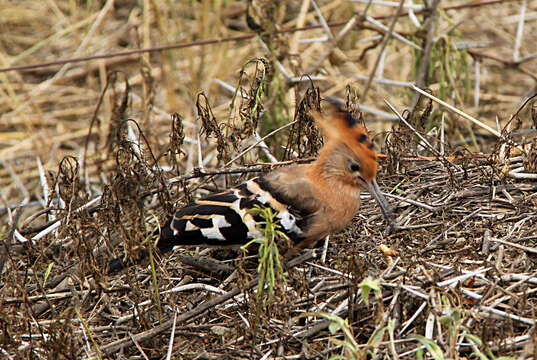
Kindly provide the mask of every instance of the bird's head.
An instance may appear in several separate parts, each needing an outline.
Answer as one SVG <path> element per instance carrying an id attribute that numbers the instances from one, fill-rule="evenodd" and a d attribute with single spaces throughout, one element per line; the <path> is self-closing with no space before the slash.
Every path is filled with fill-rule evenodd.
<path id="1" fill-rule="evenodd" d="M 358 124 L 357 120 L 348 112 L 333 106 L 328 117 L 323 116 L 318 112 L 313 114 L 317 124 L 324 134 L 326 141 L 325 145 L 321 151 L 319 158 L 323 173 L 328 177 L 349 185 L 367 190 L 377 201 L 384 215 L 389 221 L 393 220 L 392 212 L 376 181 L 378 166 L 377 156 L 373 143 L 369 137 L 365 128 Z"/>

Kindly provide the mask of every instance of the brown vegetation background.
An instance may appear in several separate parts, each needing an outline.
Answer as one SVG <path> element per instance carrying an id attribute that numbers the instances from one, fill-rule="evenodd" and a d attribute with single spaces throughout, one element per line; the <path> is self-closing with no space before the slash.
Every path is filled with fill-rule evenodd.
<path id="1" fill-rule="evenodd" d="M 537 233 L 537 106 L 530 97 L 537 92 L 537 0 L 417 1 L 396 2 L 331 0 L 271 1 L 0 1 L 0 358 L 156 358 L 216 359 L 329 358 L 338 354 L 346 358 L 468 358 L 473 352 L 491 360 L 499 356 L 534 358 Z M 255 294 L 257 258 L 254 250 L 244 259 L 241 252 L 184 248 L 150 266 L 147 258 L 118 273 L 108 274 L 108 263 L 125 252 L 131 260 L 150 244 L 151 235 L 173 210 L 194 197 L 221 189 L 274 167 L 313 158 L 322 142 L 307 113 L 327 100 L 336 102 L 360 117 L 374 137 L 382 161 L 378 181 L 397 215 L 398 231 L 386 233 L 387 226 L 374 202 L 364 193 L 362 209 L 346 232 L 332 237 L 315 252 L 301 254 L 287 265 L 287 286 L 279 276 L 274 298 L 260 309 Z M 413 90 L 413 83 L 476 119 L 475 123 Z M 347 332 L 329 332 L 330 322 L 319 311 L 348 320 Z M 379 280 L 379 288 L 365 302 L 363 279 Z M 404 122 L 388 106 L 403 114 Z"/>

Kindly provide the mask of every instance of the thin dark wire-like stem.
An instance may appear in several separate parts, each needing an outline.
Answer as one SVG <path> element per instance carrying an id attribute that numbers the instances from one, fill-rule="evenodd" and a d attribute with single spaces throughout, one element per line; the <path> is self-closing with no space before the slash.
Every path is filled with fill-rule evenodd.
<path id="1" fill-rule="evenodd" d="M 177 49 L 195 46 L 199 46 L 219 43 L 246 40 L 254 38 L 257 34 L 244 34 L 240 35 L 216 39 L 200 40 L 186 43 L 165 45 L 155 47 L 129 50 L 125 51 L 106 54 L 100 54 L 82 57 L 72 58 L 34 64 L 9 66 L 0 68 L 0 73 L 4 72 L 13 71 L 30 70 L 57 65 L 61 65 L 71 63 L 83 62 L 97 59 L 101 59 L 125 56 L 150 52 L 157 52 L 167 50 Z M 490 5 L 510 1 L 519 1 L 517 0 L 486 0 L 484 1 L 476 1 L 465 4 L 452 5 L 441 7 L 444 10 L 455 10 Z M 285 29 L 275 32 L 277 33 L 287 33 L 300 31 L 304 31 L 321 28 L 323 25 L 312 25 L 299 28 Z M 330 27 L 336 27 L 345 25 L 348 21 L 340 21 L 327 24 Z M 359 26 L 375 31 L 379 31 L 375 27 L 362 24 Z M 378 20 L 391 17 L 393 15 L 387 15 L 383 16 L 379 16 L 373 17 Z M 408 12 L 403 12 L 399 16 L 408 16 Z M 418 10 L 413 13 L 420 13 L 426 10 Z"/>
<path id="2" fill-rule="evenodd" d="M 388 31 L 385 35 L 382 41 L 379 54 L 372 69 L 369 77 L 363 92 L 362 97 L 365 100 L 367 94 L 370 87 L 376 71 L 380 62 L 382 55 L 393 32 L 393 30 L 403 8 L 404 0 L 400 0 L 399 6 L 393 19 L 391 23 Z"/>
<path id="3" fill-rule="evenodd" d="M 427 84 L 426 83 L 426 77 L 429 67 L 429 62 L 433 45 L 434 43 L 435 34 L 433 30 L 436 19 L 437 8 L 440 0 L 434 0 L 430 10 L 431 10 L 430 15 L 427 19 L 425 25 L 424 23 L 424 28 L 427 35 L 425 42 L 424 50 L 418 74 L 416 80 L 416 85 L 421 88 L 425 88 Z M 411 105 L 409 111 L 409 118 L 411 118 L 418 103 L 420 98 L 420 94 L 415 94 Z"/>

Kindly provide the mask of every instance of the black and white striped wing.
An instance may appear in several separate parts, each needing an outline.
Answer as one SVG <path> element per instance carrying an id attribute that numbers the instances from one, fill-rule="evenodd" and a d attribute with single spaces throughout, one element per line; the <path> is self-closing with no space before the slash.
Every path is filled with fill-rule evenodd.
<path id="1" fill-rule="evenodd" d="M 165 227 L 157 244 L 158 248 L 164 252 L 172 249 L 176 246 L 195 245 L 204 245 L 223 246 L 242 245 L 253 239 L 261 237 L 261 233 L 255 223 L 262 220 L 259 215 L 248 213 L 255 205 L 271 207 L 279 220 L 283 230 L 293 241 L 300 241 L 303 233 L 302 228 L 305 224 L 304 213 L 283 202 L 262 176 L 250 180 L 235 188 L 199 199 L 176 212 L 171 220 Z"/>
<path id="2" fill-rule="evenodd" d="M 255 221 L 251 216 L 245 212 L 249 209 L 240 208 L 241 197 L 236 189 L 230 189 L 224 192 L 215 194 L 197 200 L 193 203 L 177 211 L 164 230 L 157 244 L 158 248 L 162 251 L 171 250 L 174 246 L 191 245 L 218 245 L 222 246 L 243 244 L 250 239 L 258 235 L 256 232 Z"/>

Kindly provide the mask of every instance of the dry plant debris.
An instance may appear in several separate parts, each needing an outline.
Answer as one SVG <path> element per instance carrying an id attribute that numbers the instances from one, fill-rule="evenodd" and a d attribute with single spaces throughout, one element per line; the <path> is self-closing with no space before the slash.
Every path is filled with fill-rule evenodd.
<path id="1" fill-rule="evenodd" d="M 359 0 L 144 2 L 109 0 L 105 2 L 25 1 L 5 2 L 0 13 L 0 72 L 0 358 L 166 358 L 205 359 L 325 359 L 338 354 L 346 358 L 467 358 L 476 352 L 490 360 L 502 355 L 525 359 L 535 358 L 537 270 L 537 114 L 535 98 L 537 74 L 537 0 L 416 1 L 390 2 Z M 321 106 L 326 98 L 356 113 L 372 133 L 382 155 L 379 182 L 397 214 L 398 229 L 390 234 L 376 204 L 364 192 L 362 207 L 351 228 L 286 262 L 287 285 L 279 284 L 272 302 L 258 312 L 255 293 L 257 259 L 254 251 L 248 257 L 230 250 L 182 249 L 163 259 L 140 259 L 167 215 L 196 196 L 221 189 L 274 167 L 312 159 L 323 142 L 308 112 Z M 108 262 L 124 254 L 133 265 L 119 273 L 108 274 Z M 429 99 L 411 88 L 414 82 L 438 99 Z M 164 50 L 157 46 L 179 44 Z"/>

